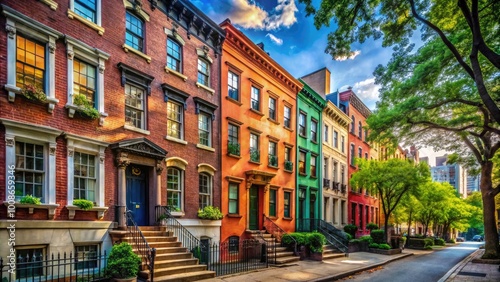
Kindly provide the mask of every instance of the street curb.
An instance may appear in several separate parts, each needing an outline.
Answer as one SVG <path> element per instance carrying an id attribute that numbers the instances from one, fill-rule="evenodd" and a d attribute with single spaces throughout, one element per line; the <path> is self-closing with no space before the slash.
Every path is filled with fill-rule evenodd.
<path id="1" fill-rule="evenodd" d="M 459 271 L 460 270 L 475 257 L 476 253 L 480 251 L 480 249 L 478 249 L 465 258 L 446 273 L 438 282 L 444 282 L 451 278 L 454 278 Z"/>
<path id="2" fill-rule="evenodd" d="M 319 278 L 311 280 L 308 281 L 313 282 L 319 282 L 337 280 L 351 275 L 360 272 L 372 269 L 380 266 L 385 265 L 391 262 L 405 258 L 414 255 L 413 253 L 408 253 L 400 256 L 396 258 L 390 259 L 386 261 L 379 263 L 374 264 L 364 267 L 348 271 L 342 272 L 337 274 L 326 276 Z"/>

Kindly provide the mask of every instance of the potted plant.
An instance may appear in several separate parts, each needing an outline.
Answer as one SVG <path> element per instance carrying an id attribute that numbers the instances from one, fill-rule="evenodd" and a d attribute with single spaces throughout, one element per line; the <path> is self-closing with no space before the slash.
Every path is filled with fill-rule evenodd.
<path id="1" fill-rule="evenodd" d="M 23 204 L 40 205 L 41 203 L 40 198 L 38 198 L 28 194 L 28 195 L 23 196 L 20 200 L 19 203 Z"/>
<path id="2" fill-rule="evenodd" d="M 323 247 L 326 242 L 326 239 L 324 235 L 318 232 L 312 232 L 308 234 L 307 235 L 307 240 L 306 245 L 309 250 L 310 254 L 310 258 L 313 260 L 321 261 L 322 259 Z"/>
<path id="3" fill-rule="evenodd" d="M 79 107 L 76 109 L 80 114 L 82 116 L 91 119 L 95 119 L 99 118 L 100 115 L 98 110 L 93 107 L 92 103 L 88 100 L 86 96 L 82 94 L 77 94 L 73 95 L 73 104 Z"/>
<path id="4" fill-rule="evenodd" d="M 21 94 L 31 101 L 36 101 L 44 103 L 48 100 L 46 95 L 41 88 L 31 84 L 25 84 L 21 89 Z"/>
<path id="5" fill-rule="evenodd" d="M 93 207 L 93 202 L 88 200 L 82 199 L 76 199 L 74 200 L 73 201 L 73 205 L 77 206 L 78 207 L 83 210 L 91 210 Z"/>
<path id="6" fill-rule="evenodd" d="M 162 215 L 158 216 L 157 221 L 157 223 L 161 226 L 165 226 L 166 224 L 167 215 L 165 214 L 160 214 Z"/>
<path id="7" fill-rule="evenodd" d="M 137 275 L 139 271 L 141 260 L 138 255 L 133 252 L 131 246 L 126 242 L 122 242 L 122 243 L 114 245 L 111 250 L 107 263 L 107 265 L 104 271 L 105 275 L 114 279 L 114 281 L 137 281 Z"/>
<path id="8" fill-rule="evenodd" d="M 223 218 L 224 216 L 218 207 L 209 206 L 205 206 L 203 209 L 199 209 L 198 212 L 198 216 L 200 219 L 219 220 Z"/>

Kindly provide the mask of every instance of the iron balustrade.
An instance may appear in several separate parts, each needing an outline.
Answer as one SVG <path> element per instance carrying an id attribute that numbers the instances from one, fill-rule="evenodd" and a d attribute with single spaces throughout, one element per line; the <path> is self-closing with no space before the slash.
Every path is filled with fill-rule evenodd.
<path id="1" fill-rule="evenodd" d="M 298 230 L 296 231 L 303 232 L 311 232 L 316 231 L 321 233 L 325 236 L 327 241 L 332 245 L 341 251 L 348 255 L 348 241 L 347 237 L 344 232 L 338 229 L 331 224 L 321 219 L 298 219 Z"/>
<path id="2" fill-rule="evenodd" d="M 228 145 L 227 146 L 229 155 L 240 156 L 240 145 L 239 143 L 235 143 L 228 141 Z"/>
<path id="3" fill-rule="evenodd" d="M 339 189 L 340 183 L 338 182 L 333 182 L 333 190 L 334 190 L 338 191 Z"/>
<path id="4" fill-rule="evenodd" d="M 341 184 L 341 192 L 345 194 L 347 190 L 347 185 L 345 184 Z"/>
<path id="5" fill-rule="evenodd" d="M 91 252 L 87 252 L 65 253 L 56 255 L 53 253 L 50 255 L 41 253 L 38 255 L 34 254 L 25 257 L 20 255 L 14 259 L 14 264 L 11 264 L 12 261 L 10 257 L 4 258 L 0 257 L 0 281 L 4 282 L 19 281 L 94 281 L 108 280 L 104 276 L 104 272 L 107 262 L 107 255 L 105 251 L 101 253 Z"/>
<path id="6" fill-rule="evenodd" d="M 263 225 L 265 229 L 275 240 L 272 245 L 268 245 L 266 250 L 269 252 L 270 249 L 273 257 L 273 263 L 276 263 L 277 255 L 277 249 L 276 247 L 278 243 L 282 246 L 284 245 L 282 239 L 283 235 L 288 234 L 273 221 L 268 217 L 265 215 L 263 215 Z M 293 251 L 294 255 L 298 255 L 297 246 L 298 244 L 296 240 L 291 236 L 289 236 L 293 242 L 293 246 L 294 250 Z"/>
<path id="7" fill-rule="evenodd" d="M 149 271 L 150 281 L 153 282 L 154 276 L 154 264 L 156 253 L 156 249 L 149 246 L 144 236 L 139 228 L 133 219 L 133 215 L 131 211 L 127 209 L 126 214 L 127 222 L 127 226 L 128 232 L 132 238 L 132 243 L 133 241 L 132 247 L 136 249 L 140 256 L 142 261 L 147 267 Z"/>
<path id="8" fill-rule="evenodd" d="M 323 186 L 324 188 L 329 189 L 330 187 L 330 179 L 326 178 L 323 178 Z"/>
<path id="9" fill-rule="evenodd" d="M 162 220 L 164 220 L 166 224 L 167 230 L 172 231 L 173 233 L 182 244 L 185 247 L 192 253 L 196 256 L 196 255 L 202 251 L 201 248 L 200 240 L 195 236 L 186 228 L 174 217 L 172 215 L 168 206 L 156 206 L 156 221 L 159 222 Z"/>
<path id="10" fill-rule="evenodd" d="M 266 254 L 267 246 L 266 242 L 258 242 L 260 240 L 246 239 L 237 242 L 237 243 L 226 241 L 219 244 L 212 244 L 202 249 L 200 256 L 203 263 L 207 265 L 207 270 L 215 271 L 216 276 L 220 276 L 259 269 L 268 268 L 268 260 Z"/>

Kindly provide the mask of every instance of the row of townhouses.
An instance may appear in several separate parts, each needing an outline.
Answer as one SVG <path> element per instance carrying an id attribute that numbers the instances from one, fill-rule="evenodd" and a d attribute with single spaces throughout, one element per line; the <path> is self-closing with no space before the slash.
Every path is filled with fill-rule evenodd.
<path id="1" fill-rule="evenodd" d="M 126 210 L 138 226 L 157 226 L 158 211 L 168 207 L 172 215 L 196 237 L 207 242 L 236 242 L 251 237 L 253 231 L 262 230 L 271 222 L 287 232 L 311 230 L 311 220 L 322 220 L 338 228 L 350 223 L 359 226 L 359 235 L 367 234 L 366 223 L 380 221 L 378 199 L 363 190 L 350 190 L 348 181 L 356 169 L 354 158 L 379 159 L 383 154 L 382 149 L 367 143 L 366 119 L 371 112 L 350 88 L 342 93 L 330 91 L 330 72 L 326 68 L 300 78 L 295 78 L 271 58 L 262 44 L 255 44 L 227 19 L 218 25 L 187 0 L 109 0 L 23 1 L 5 0 L 1 2 L 0 63 L 0 167 L 0 197 L 6 202 L 0 209 L 0 243 L 9 238 L 9 194 L 15 192 L 16 241 L 16 252 L 23 256 L 43 253 L 108 250 L 114 242 L 114 235 L 127 228 Z M 206 206 L 218 206 L 224 215 L 221 221 L 209 222 L 198 219 L 197 211 Z M 22 204 L 18 201 L 27 194 L 40 198 L 41 205 Z M 85 199 L 94 202 L 92 210 L 84 210 L 72 203 L 77 199 Z M 0 257 L 9 255 L 8 245 L 1 243 Z"/>

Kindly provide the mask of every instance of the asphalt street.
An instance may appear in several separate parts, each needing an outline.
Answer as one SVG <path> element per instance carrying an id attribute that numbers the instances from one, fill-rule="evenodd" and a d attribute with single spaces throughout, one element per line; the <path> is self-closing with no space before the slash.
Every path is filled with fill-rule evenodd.
<path id="1" fill-rule="evenodd" d="M 437 281 L 441 278 L 452 268 L 463 259 L 476 250 L 483 242 L 463 242 L 451 247 L 436 250 L 430 253 L 411 256 L 402 260 L 391 262 L 391 263 L 373 270 L 363 272 L 353 276 L 345 278 L 342 280 L 355 281 L 386 282 L 428 282 Z"/>

